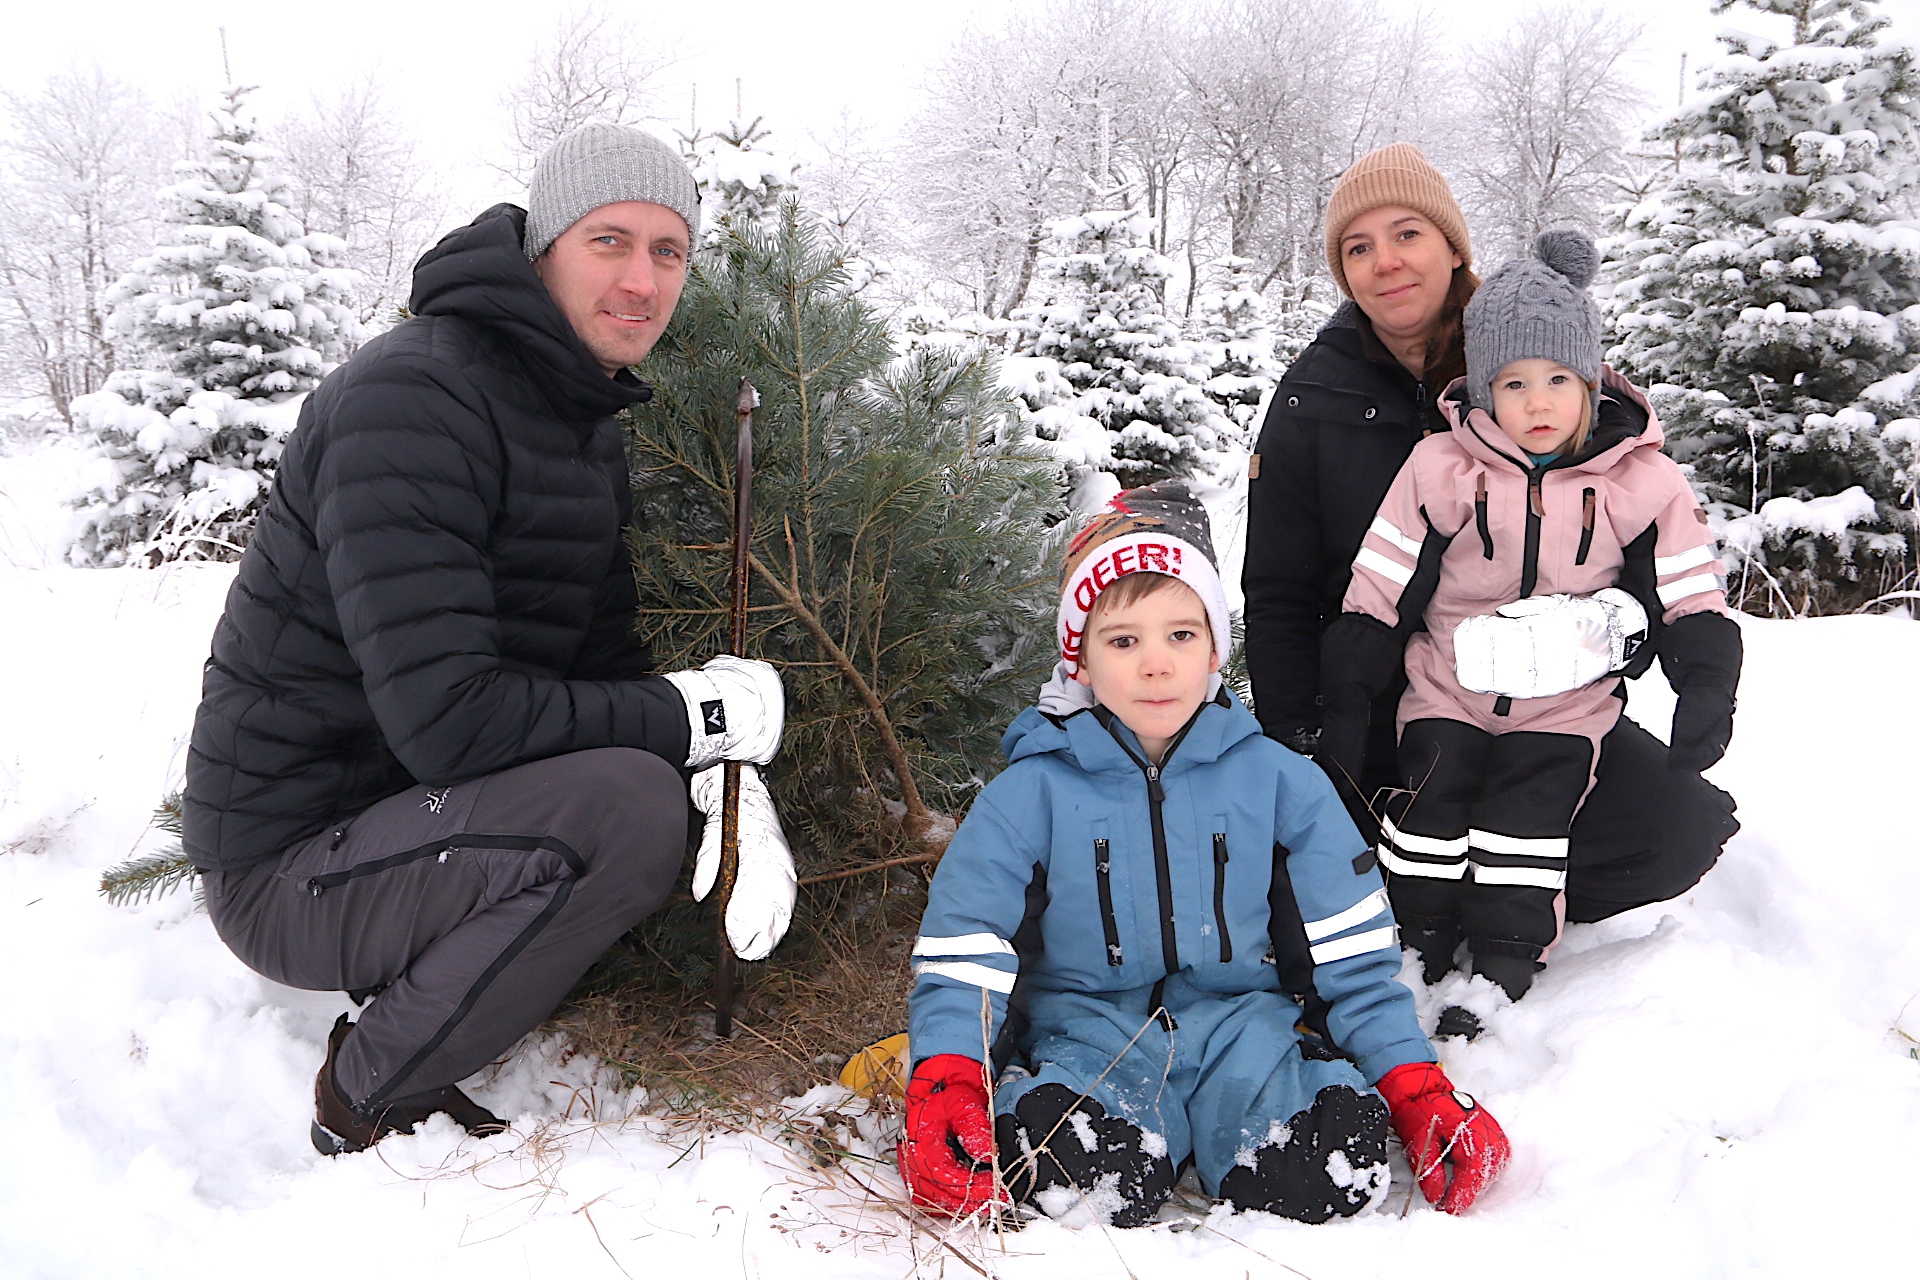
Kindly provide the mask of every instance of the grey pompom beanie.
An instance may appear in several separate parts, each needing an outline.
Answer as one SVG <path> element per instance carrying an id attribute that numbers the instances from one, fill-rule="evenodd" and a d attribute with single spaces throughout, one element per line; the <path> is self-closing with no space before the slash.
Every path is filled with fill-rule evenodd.
<path id="1" fill-rule="evenodd" d="M 1549 359 L 1580 375 L 1592 388 L 1599 384 L 1602 363 L 1600 311 L 1585 291 L 1597 273 L 1600 257 L 1592 238 L 1576 230 L 1551 230 L 1538 236 L 1533 257 L 1509 260 L 1478 288 L 1463 314 L 1466 372 L 1470 404 L 1491 412 L 1491 382 L 1502 367 L 1515 360 L 1533 358 Z"/>
<path id="2" fill-rule="evenodd" d="M 565 230 L 595 208 L 627 201 L 643 201 L 662 205 L 680 215 L 688 228 L 690 248 L 698 243 L 700 224 L 700 199 L 697 183 L 685 160 L 667 144 L 639 129 L 608 123 L 592 123 L 573 130 L 556 141 L 539 160 L 532 174 L 523 246 L 529 261 L 540 257 Z"/>

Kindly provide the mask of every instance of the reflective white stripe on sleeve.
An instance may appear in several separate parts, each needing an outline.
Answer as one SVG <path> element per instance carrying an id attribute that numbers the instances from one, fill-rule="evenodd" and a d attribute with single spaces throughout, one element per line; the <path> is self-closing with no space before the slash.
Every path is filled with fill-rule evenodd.
<path id="1" fill-rule="evenodd" d="M 1378 849 L 1379 860 L 1389 871 L 1396 874 L 1447 880 L 1456 880 L 1464 878 L 1469 865 L 1464 856 L 1460 861 L 1440 864 L 1412 861 L 1398 857 L 1388 845 L 1381 845 Z"/>
<path id="2" fill-rule="evenodd" d="M 1310 949 L 1310 958 L 1315 965 L 1324 964 L 1370 952 L 1389 949 L 1395 946 L 1394 928 L 1390 926 L 1314 945 Z"/>
<path id="3" fill-rule="evenodd" d="M 1472 847 L 1491 853 L 1539 858 L 1563 859 L 1568 856 L 1569 841 L 1568 837 L 1550 838 L 1521 838 L 1470 828 L 1468 839 Z"/>
<path id="4" fill-rule="evenodd" d="M 1719 581 L 1714 574 L 1701 574 L 1673 582 L 1657 588 L 1657 596 L 1662 604 L 1669 606 L 1691 595 L 1720 589 Z"/>
<path id="5" fill-rule="evenodd" d="M 1390 819 L 1382 818 L 1382 827 L 1391 842 L 1403 851 L 1434 856 L 1455 857 L 1465 857 L 1469 845 L 1469 836 L 1447 839 L 1422 836 L 1400 832 Z"/>
<path id="6" fill-rule="evenodd" d="M 1665 576 L 1678 573 L 1709 563 L 1716 558 L 1714 547 L 1710 544 L 1703 544 L 1669 557 L 1656 557 L 1653 562 L 1656 575 Z"/>
<path id="7" fill-rule="evenodd" d="M 1387 909 L 1387 898 L 1384 890 L 1375 890 L 1354 905 L 1334 915 L 1324 919 L 1305 923 L 1305 932 L 1310 942 L 1317 941 L 1369 920 Z"/>
<path id="8" fill-rule="evenodd" d="M 948 937 L 919 936 L 911 954 L 915 956 L 944 956 L 1002 954 L 1016 954 L 1010 943 L 990 932 Z"/>
<path id="9" fill-rule="evenodd" d="M 1566 873 L 1564 868 L 1557 869 L 1544 867 L 1492 867 L 1475 864 L 1473 881 L 1478 884 L 1527 886 L 1559 891 L 1565 887 Z"/>
<path id="10" fill-rule="evenodd" d="M 1405 586 L 1413 575 L 1413 570 L 1397 564 L 1370 547 L 1363 547 L 1354 562 L 1356 568 L 1367 568 L 1398 585 Z"/>
<path id="11" fill-rule="evenodd" d="M 1409 539 L 1383 517 L 1377 516 L 1368 531 L 1379 536 L 1410 556 L 1418 557 L 1423 544 L 1420 540 Z"/>
<path id="12" fill-rule="evenodd" d="M 914 976 L 931 975 L 942 976 L 1004 994 L 1012 993 L 1016 980 L 1015 975 L 972 962 L 961 961 L 920 962 L 913 967 Z"/>

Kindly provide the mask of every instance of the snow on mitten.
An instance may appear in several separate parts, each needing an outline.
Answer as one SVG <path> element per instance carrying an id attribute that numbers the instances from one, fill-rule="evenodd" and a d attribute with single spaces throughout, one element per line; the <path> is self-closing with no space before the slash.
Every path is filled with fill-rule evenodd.
<path id="1" fill-rule="evenodd" d="M 726 916 L 727 940 L 737 956 L 745 960 L 763 960 L 786 933 L 798 888 L 790 851 L 766 785 L 754 765 L 740 764 L 738 869 Z M 723 818 L 724 764 L 713 765 L 692 776 L 690 798 L 707 820 L 696 859 L 692 890 L 695 901 L 703 900 L 712 889 L 719 871 Z"/>
<path id="2" fill-rule="evenodd" d="M 1511 1156 L 1510 1143 L 1497 1121 L 1468 1094 L 1455 1089 L 1437 1063 L 1417 1062 L 1398 1066 L 1383 1076 L 1375 1087 L 1388 1105 L 1393 1126 L 1401 1140 L 1424 1197 L 1446 1213 L 1463 1213 L 1504 1168 Z"/>
<path id="3" fill-rule="evenodd" d="M 995 1144 L 982 1063 L 958 1054 L 942 1054 L 920 1062 L 907 1086 L 904 1135 L 897 1149 L 897 1162 L 915 1206 L 957 1218 L 1006 1198 L 994 1185 Z"/>

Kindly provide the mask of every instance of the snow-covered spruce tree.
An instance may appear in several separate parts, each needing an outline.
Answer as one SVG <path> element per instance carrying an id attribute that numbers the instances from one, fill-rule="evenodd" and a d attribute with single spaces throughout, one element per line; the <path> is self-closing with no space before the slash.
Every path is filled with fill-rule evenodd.
<path id="1" fill-rule="evenodd" d="M 789 202 L 772 231 L 747 222 L 726 228 L 709 252 L 697 255 L 672 325 L 640 371 L 657 393 L 630 414 L 642 627 L 663 667 L 696 663 L 727 648 L 738 382 L 747 375 L 762 396 L 755 414 L 750 654 L 780 666 L 789 696 L 784 744 L 770 775 L 803 877 L 852 869 L 879 857 L 935 857 L 980 782 L 998 769 L 997 735 L 1031 697 L 1052 659 L 1054 568 L 1046 523 L 1058 495 L 1058 470 L 1037 443 L 1022 434 L 991 357 L 978 348 L 924 348 L 897 356 L 882 318 L 847 289 L 835 240 Z"/>
<path id="2" fill-rule="evenodd" d="M 1196 300 L 1192 342 L 1213 373 L 1203 387 L 1238 430 L 1243 441 L 1257 428 L 1254 419 L 1262 400 L 1284 373 L 1284 365 L 1275 358 L 1276 334 L 1264 299 L 1252 275 L 1254 261 L 1229 255 L 1206 264 L 1215 272 L 1214 286 L 1200 293 Z"/>
<path id="3" fill-rule="evenodd" d="M 73 401 L 76 428 L 93 434 L 117 467 L 117 479 L 79 501 L 86 518 L 69 556 L 77 564 L 104 565 L 237 557 L 264 502 L 285 437 L 295 425 L 300 400 L 350 351 L 360 335 L 354 312 L 354 273 L 342 267 L 346 246 L 334 236 L 309 235 L 284 207 L 285 184 L 244 103 L 248 88 L 230 88 L 214 118 L 209 159 L 181 166 L 188 179 L 162 190 L 163 242 L 110 291 L 111 330 L 141 353 L 143 367 L 116 371 L 103 390 Z"/>
<path id="4" fill-rule="evenodd" d="M 1049 247 L 1036 267 L 1037 287 L 1045 302 L 1018 310 L 1014 355 L 1053 360 L 1073 393 L 1067 398 L 1045 395 L 1043 404 L 1024 397 L 1037 433 L 1054 444 L 1067 468 L 1076 509 L 1091 510 L 1118 490 L 1173 476 L 1191 476 L 1208 470 L 1208 455 L 1237 438 L 1236 426 L 1204 389 L 1213 372 L 1199 352 L 1181 339 L 1179 325 L 1164 312 L 1163 291 L 1173 265 L 1149 245 L 1153 219 L 1142 210 L 1098 210 L 1051 223 Z"/>
<path id="5" fill-rule="evenodd" d="M 1650 131 L 1647 140 L 1679 146 L 1677 173 L 1638 204 L 1618 210 L 1606 244 L 1612 364 L 1653 391 L 1677 459 L 1690 466 L 1733 555 L 1734 590 L 1750 607 L 1799 612 L 1878 594 L 1912 566 L 1914 522 L 1907 424 L 1920 410 L 1909 378 L 1920 343 L 1920 224 L 1897 216 L 1920 182 L 1920 52 L 1880 38 L 1888 20 L 1875 12 L 1877 0 L 1738 0 L 1747 7 L 1793 23 L 1786 42 L 1732 31 L 1720 36 L 1726 56 L 1702 71 L 1699 95 Z M 1736 0 L 1713 0 L 1717 14 Z"/>
<path id="6" fill-rule="evenodd" d="M 782 205 L 797 195 L 796 165 L 767 146 L 771 133 L 758 116 L 748 124 L 731 120 L 722 131 L 682 138 L 682 148 L 693 167 L 702 199 L 706 244 L 718 245 L 729 226 L 749 224 L 768 230 L 778 226 Z"/>

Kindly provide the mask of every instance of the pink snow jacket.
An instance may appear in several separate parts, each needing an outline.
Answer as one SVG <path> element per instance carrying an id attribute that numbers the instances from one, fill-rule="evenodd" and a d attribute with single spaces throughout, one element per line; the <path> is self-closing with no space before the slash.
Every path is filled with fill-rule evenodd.
<path id="1" fill-rule="evenodd" d="M 1464 721 L 1495 734 L 1522 730 L 1579 734 L 1597 742 L 1617 722 L 1619 674 L 1551 697 L 1512 699 L 1465 690 L 1455 676 L 1453 633 L 1460 622 L 1528 596 L 1562 593 L 1583 596 L 1615 585 L 1633 594 L 1647 610 L 1651 635 L 1623 674 L 1638 675 L 1652 662 L 1658 629 L 1691 612 L 1726 612 L 1722 566 L 1705 516 L 1679 467 L 1661 451 L 1665 435 L 1645 396 L 1608 367 L 1603 369 L 1601 421 L 1587 447 L 1536 468 L 1485 411 L 1465 407 L 1462 379 L 1448 389 L 1440 404 L 1452 430 L 1421 440 L 1400 470 L 1361 545 L 1342 611 L 1366 614 L 1403 634 L 1425 624 L 1408 642 L 1404 658 L 1410 688 L 1399 705 L 1398 726 L 1426 717 Z"/>

